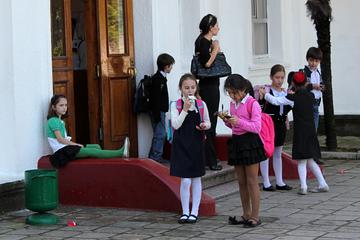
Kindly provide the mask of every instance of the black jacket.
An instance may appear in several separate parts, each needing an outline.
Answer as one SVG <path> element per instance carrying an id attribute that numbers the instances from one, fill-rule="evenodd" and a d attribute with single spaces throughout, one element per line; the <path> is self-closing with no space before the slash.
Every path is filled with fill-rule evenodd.
<path id="1" fill-rule="evenodd" d="M 313 84 L 311 84 L 311 75 L 312 71 L 310 70 L 308 66 L 305 66 L 304 68 L 304 72 L 307 79 L 308 85 L 307 83 L 306 89 L 310 91 L 313 90 Z M 320 75 L 320 84 L 323 85 L 323 80 L 320 72 L 318 69 L 316 70 Z"/>
<path id="2" fill-rule="evenodd" d="M 155 121 L 155 122 L 159 122 L 160 120 L 160 112 L 167 112 L 169 108 L 169 101 L 167 85 L 167 79 L 163 76 L 159 70 L 152 76 L 152 82 L 150 96 L 151 114 Z"/>

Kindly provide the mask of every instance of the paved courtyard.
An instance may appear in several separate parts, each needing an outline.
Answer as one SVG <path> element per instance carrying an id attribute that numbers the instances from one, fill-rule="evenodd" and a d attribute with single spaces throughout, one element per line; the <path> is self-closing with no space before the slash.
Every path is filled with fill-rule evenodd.
<path id="1" fill-rule="evenodd" d="M 178 215 L 174 213 L 135 211 L 119 209 L 72 207 L 61 207 L 55 211 L 61 217 L 61 221 L 58 225 L 46 226 L 31 226 L 24 224 L 25 216 L 30 213 L 26 210 L 14 212 L 0 216 L 0 239 L 14 240 L 19 239 L 50 239 L 54 240 L 59 239 L 144 239 L 159 240 L 172 239 L 176 240 L 191 239 L 275 239 L 279 240 L 289 239 L 304 240 L 317 239 L 321 240 L 340 239 L 360 239 L 360 161 L 354 160 L 327 160 L 325 172 L 326 178 L 330 187 L 330 193 L 312 193 L 302 196 L 296 194 L 298 182 L 294 180 L 286 182 L 296 188 L 289 192 L 261 192 L 261 217 L 263 224 L 258 227 L 250 229 L 239 226 L 231 226 L 226 223 L 229 215 L 240 215 L 241 207 L 238 193 L 229 196 L 216 201 L 218 215 L 214 217 L 200 217 L 200 221 L 195 224 L 178 225 L 177 220 Z M 66 226 L 67 220 L 74 220 L 78 225 L 74 227 Z M 309 188 L 315 186 L 315 180 L 310 180 Z"/>

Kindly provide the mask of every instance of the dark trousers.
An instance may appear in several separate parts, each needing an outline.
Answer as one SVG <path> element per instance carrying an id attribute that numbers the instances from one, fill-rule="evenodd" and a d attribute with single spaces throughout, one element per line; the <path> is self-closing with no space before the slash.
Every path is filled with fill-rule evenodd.
<path id="1" fill-rule="evenodd" d="M 220 98 L 219 83 L 219 78 L 214 79 L 204 79 L 200 80 L 199 85 L 200 90 L 199 93 L 202 99 L 206 103 L 208 110 L 211 124 L 211 128 L 206 131 L 205 154 L 205 161 L 207 166 L 213 166 L 217 165 L 217 161 L 215 145 L 216 130 L 217 120 L 217 115 L 214 114 L 217 112 L 219 107 Z"/>

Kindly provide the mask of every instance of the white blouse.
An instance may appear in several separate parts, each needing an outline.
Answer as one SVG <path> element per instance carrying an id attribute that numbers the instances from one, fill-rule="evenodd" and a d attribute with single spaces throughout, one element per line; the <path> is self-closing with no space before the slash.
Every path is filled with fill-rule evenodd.
<path id="1" fill-rule="evenodd" d="M 170 113 L 171 115 L 171 123 L 172 127 L 176 130 L 180 128 L 184 121 L 188 113 L 189 112 L 187 112 L 183 110 L 179 113 L 178 109 L 176 107 L 176 101 L 175 101 L 173 102 L 172 102 L 170 107 L 171 111 Z M 211 125 L 211 124 L 207 107 L 206 103 L 203 101 L 204 112 L 203 121 L 205 124 L 205 130 L 210 129 Z M 194 103 L 192 103 L 191 108 L 190 106 L 189 111 L 198 111 L 196 108 Z"/>

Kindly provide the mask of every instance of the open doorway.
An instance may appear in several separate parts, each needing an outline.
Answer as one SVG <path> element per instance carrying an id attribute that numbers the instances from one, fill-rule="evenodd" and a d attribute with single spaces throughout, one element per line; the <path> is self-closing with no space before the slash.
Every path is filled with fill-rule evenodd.
<path id="1" fill-rule="evenodd" d="M 71 18 L 72 32 L 72 53 L 73 65 L 74 97 L 76 126 L 76 140 L 80 143 L 85 144 L 90 142 L 89 128 L 89 124 L 88 91 L 88 75 L 87 71 L 88 67 L 87 62 L 87 47 L 85 15 L 85 0 L 77 0 L 72 2 L 71 11 L 72 20 Z"/>
<path id="2" fill-rule="evenodd" d="M 66 121 L 69 135 L 74 137 L 74 141 L 81 143 L 97 143 L 108 149 L 117 149 L 121 147 L 126 137 L 130 137 L 130 156 L 137 156 L 137 132 L 136 115 L 132 112 L 133 98 L 135 86 L 134 46 L 133 31 L 132 0 L 51 0 L 51 8 L 53 64 L 53 85 L 54 93 L 67 96 L 69 117 Z"/>

